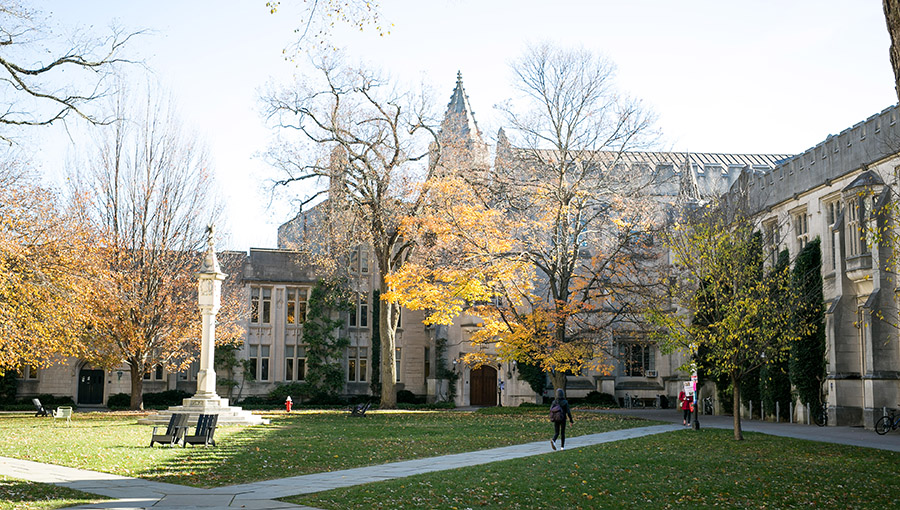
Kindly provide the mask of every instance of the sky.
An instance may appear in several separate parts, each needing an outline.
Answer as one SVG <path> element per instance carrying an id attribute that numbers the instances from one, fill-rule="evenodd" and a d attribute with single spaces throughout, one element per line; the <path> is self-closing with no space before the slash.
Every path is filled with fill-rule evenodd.
<path id="1" fill-rule="evenodd" d="M 616 86 L 656 113 L 662 150 L 747 153 L 798 153 L 897 102 L 888 53 L 889 41 L 880 0 L 757 0 L 749 3 L 713 0 L 381 0 L 382 18 L 391 33 L 381 36 L 372 28 L 361 31 L 338 26 L 331 42 L 346 52 L 347 58 L 387 72 L 399 82 L 426 85 L 441 108 L 449 101 L 458 70 L 462 72 L 465 88 L 483 134 L 491 144 L 503 120 L 494 106 L 515 95 L 510 64 L 531 44 L 546 42 L 600 52 L 616 65 Z M 296 213 L 289 198 L 302 198 L 310 189 L 285 189 L 272 198 L 268 181 L 278 175 L 260 156 L 275 135 L 261 115 L 260 93 L 269 84 L 288 85 L 295 74 L 309 73 L 305 57 L 288 62 L 281 51 L 296 38 L 300 0 L 282 0 L 283 9 L 272 15 L 263 0 L 164 0 L 144 1 L 98 0 L 33 0 L 30 5 L 48 15 L 56 31 L 78 28 L 104 35 L 113 21 L 128 30 L 149 31 L 131 42 L 128 52 L 141 60 L 177 101 L 181 117 L 208 146 L 226 209 L 224 249 L 276 248 L 277 227 Z M 48 174 L 56 173 L 73 151 L 71 139 L 54 130 L 39 135 L 31 148 Z"/>

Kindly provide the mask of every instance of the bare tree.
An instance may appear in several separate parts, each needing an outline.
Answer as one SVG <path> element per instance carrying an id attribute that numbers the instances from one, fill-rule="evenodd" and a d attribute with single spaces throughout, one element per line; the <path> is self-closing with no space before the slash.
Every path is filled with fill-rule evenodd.
<path id="1" fill-rule="evenodd" d="M 895 91 L 900 99 L 900 2 L 897 0 L 883 0 L 883 8 L 887 27 L 891 42 L 889 49 L 890 60 L 895 78 Z"/>
<path id="2" fill-rule="evenodd" d="M 651 165 L 628 157 L 626 151 L 644 148 L 654 141 L 653 118 L 639 103 L 617 92 L 613 84 L 614 68 L 606 59 L 588 51 L 563 49 L 546 44 L 530 48 L 512 67 L 522 106 L 512 102 L 501 107 L 521 149 L 502 139 L 498 145 L 499 160 L 487 185 L 496 204 L 520 225 L 518 251 L 534 267 L 538 279 L 533 290 L 505 301 L 522 302 L 524 306 L 500 306 L 493 313 L 510 326 L 513 343 L 505 342 L 505 348 L 511 355 L 541 366 L 551 374 L 555 387 L 565 387 L 565 373 L 577 373 L 590 366 L 603 369 L 596 361 L 615 354 L 609 348 L 613 329 L 639 330 L 640 297 L 650 284 L 661 252 L 652 245 L 654 230 L 661 225 L 660 204 L 652 197 L 661 184 Z M 533 339 L 513 333 L 519 327 L 533 330 Z"/>
<path id="3" fill-rule="evenodd" d="M 207 225 L 214 222 L 218 215 L 206 152 L 195 136 L 182 128 L 171 102 L 149 91 L 138 102 L 123 92 L 115 96 L 115 118 L 122 119 L 103 129 L 92 159 L 72 175 L 75 196 L 83 200 L 84 214 L 93 224 L 103 240 L 106 274 L 102 291 L 97 292 L 95 302 L 95 323 L 89 335 L 95 359 L 107 365 L 125 362 L 131 370 L 132 408 L 142 408 L 143 375 L 158 365 L 171 369 L 184 368 L 199 345 L 199 322 L 196 309 L 196 272 Z"/>
<path id="4" fill-rule="evenodd" d="M 428 145 L 438 143 L 435 133 L 426 120 L 426 101 L 398 91 L 372 71 L 345 66 L 334 60 L 322 59 L 316 64 L 322 80 L 269 94 L 264 100 L 268 117 L 279 130 L 299 131 L 301 140 L 284 140 L 269 152 L 269 160 L 284 173 L 277 186 L 306 182 L 327 181 L 328 185 L 305 197 L 304 206 L 324 195 L 329 198 L 305 214 L 312 233 L 305 238 L 320 263 L 346 259 L 348 251 L 358 246 L 372 246 L 379 276 L 378 284 L 381 296 L 388 291 L 386 277 L 406 263 L 414 247 L 413 242 L 401 235 L 400 226 L 402 218 L 414 217 L 422 211 L 425 201 L 425 185 L 435 172 L 437 158 Z M 395 407 L 395 351 L 400 306 L 381 301 L 379 315 L 382 389 L 381 406 Z"/>
<path id="5" fill-rule="evenodd" d="M 295 55 L 305 48 L 316 47 L 324 47 L 329 45 L 331 35 L 337 24 L 347 25 L 360 30 L 368 28 L 374 29 L 381 36 L 390 33 L 390 25 L 385 25 L 383 20 L 379 2 L 371 0 L 304 0 L 300 2 L 296 1 L 286 2 L 289 6 L 302 5 L 300 12 L 296 14 L 298 21 L 298 26 L 294 31 L 298 38 L 283 51 L 289 57 Z M 278 0 L 270 0 L 265 3 L 273 15 L 282 9 L 282 2 Z"/>
<path id="6" fill-rule="evenodd" d="M 108 119 L 88 109 L 87 105 L 110 92 L 110 76 L 117 64 L 128 61 L 122 57 L 123 47 L 135 33 L 125 33 L 115 27 L 107 37 L 100 39 L 78 35 L 71 41 L 65 41 L 52 33 L 39 13 L 26 8 L 16 0 L 0 0 L 0 92 L 0 125 L 7 127 L 18 126 L 42 126 L 49 125 L 73 115 L 92 123 L 107 123 Z M 10 135 L 0 132 L 0 139 L 10 142 Z"/>

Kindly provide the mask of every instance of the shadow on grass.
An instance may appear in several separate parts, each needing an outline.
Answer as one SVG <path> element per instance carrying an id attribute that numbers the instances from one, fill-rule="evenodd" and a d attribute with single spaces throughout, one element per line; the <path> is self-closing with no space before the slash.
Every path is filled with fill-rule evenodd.
<path id="1" fill-rule="evenodd" d="M 26 508 L 30 509 L 41 508 L 59 508 L 90 503 L 108 499 L 101 496 L 91 495 L 70 489 L 49 484 L 31 482 L 3 477 L 0 477 L 0 509 Z"/>

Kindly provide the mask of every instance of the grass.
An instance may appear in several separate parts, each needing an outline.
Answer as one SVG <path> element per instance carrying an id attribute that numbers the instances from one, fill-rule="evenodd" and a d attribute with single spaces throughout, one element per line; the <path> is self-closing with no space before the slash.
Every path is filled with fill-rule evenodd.
<path id="1" fill-rule="evenodd" d="M 32 416 L 4 415 L 0 418 L 0 455 L 196 487 L 213 487 L 469 451 L 546 439 L 553 433 L 544 409 L 494 409 L 476 413 L 448 412 L 369 412 L 365 418 L 351 418 L 343 411 L 270 414 L 272 425 L 259 427 L 221 427 L 216 431 L 217 448 L 148 447 L 151 427 L 136 425 L 136 415 L 113 413 L 77 414 L 71 426 Z M 625 417 L 585 413 L 576 416 L 577 422 L 569 431 L 570 436 L 647 425 L 646 421 Z"/>
<path id="2" fill-rule="evenodd" d="M 527 458 L 359 486 L 285 499 L 292 502 L 324 509 L 411 509 L 426 508 L 471 509 L 617 508 L 626 509 L 669 508 L 830 508 L 853 509 L 880 508 L 900 498 L 900 453 L 747 433 L 744 442 L 732 441 L 730 430 L 704 429 L 700 431 L 687 430 Z"/>
<path id="3" fill-rule="evenodd" d="M 102 497 L 48 484 L 25 481 L 0 476 L 0 510 L 47 510 L 94 503 L 107 499 Z"/>

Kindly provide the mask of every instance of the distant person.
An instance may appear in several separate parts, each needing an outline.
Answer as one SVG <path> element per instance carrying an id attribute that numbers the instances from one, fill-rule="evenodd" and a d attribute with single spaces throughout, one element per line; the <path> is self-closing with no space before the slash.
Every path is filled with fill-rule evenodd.
<path id="1" fill-rule="evenodd" d="M 691 395 L 687 395 L 683 389 L 679 394 L 679 401 L 681 408 L 683 411 L 683 425 L 688 425 L 690 419 L 691 411 L 691 407 L 693 396 Z"/>
<path id="2" fill-rule="evenodd" d="M 570 423 L 574 425 L 574 421 L 569 406 L 568 402 L 565 398 L 563 389 L 558 388 L 556 397 L 551 405 L 550 412 L 550 418 L 554 425 L 555 432 L 554 436 L 551 440 L 551 446 L 553 450 L 557 450 L 556 441 L 558 437 L 560 440 L 560 450 L 564 450 L 565 441 L 566 420 L 567 416 Z"/>

